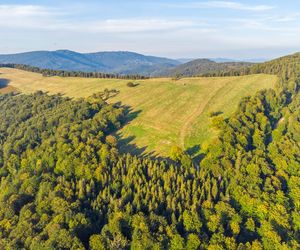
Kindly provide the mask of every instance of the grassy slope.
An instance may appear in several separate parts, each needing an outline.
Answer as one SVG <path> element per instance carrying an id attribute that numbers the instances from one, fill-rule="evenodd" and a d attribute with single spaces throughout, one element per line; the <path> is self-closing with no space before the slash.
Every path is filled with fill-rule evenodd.
<path id="1" fill-rule="evenodd" d="M 112 102 L 122 102 L 122 104 L 132 107 L 132 112 L 136 112 L 136 117 L 119 132 L 119 136 L 131 145 L 140 148 L 144 148 L 146 153 L 153 153 L 163 155 L 167 155 L 171 145 L 177 144 L 188 148 L 208 141 L 216 133 L 209 128 L 210 120 L 207 115 L 209 111 L 222 111 L 226 117 L 235 110 L 241 97 L 252 94 L 259 89 L 273 87 L 277 79 L 277 76 L 267 75 L 254 75 L 238 77 L 208 78 L 186 78 L 176 81 L 166 78 L 161 78 L 137 81 L 141 84 L 133 89 L 126 86 L 127 80 L 105 79 L 63 78 L 57 77 L 43 77 L 38 74 L 12 69 L 6 69 L 0 68 L 1 78 L 5 78 L 9 80 L 9 84 L 23 92 L 28 93 L 38 90 L 48 91 L 50 93 L 62 93 L 72 97 L 86 97 L 95 92 L 113 88 L 120 90 L 119 94 L 109 100 Z"/>

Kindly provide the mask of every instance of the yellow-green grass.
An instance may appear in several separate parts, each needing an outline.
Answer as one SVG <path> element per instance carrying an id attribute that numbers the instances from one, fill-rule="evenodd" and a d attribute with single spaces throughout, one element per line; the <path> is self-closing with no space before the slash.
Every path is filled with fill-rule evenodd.
<path id="1" fill-rule="evenodd" d="M 233 113 L 242 97 L 253 94 L 261 89 L 274 87 L 277 80 L 277 76 L 269 75 L 253 75 L 237 77 L 195 78 L 184 78 L 176 81 L 169 78 L 158 78 L 135 81 L 140 84 L 135 87 L 127 87 L 128 80 L 111 79 L 44 77 L 40 74 L 6 68 L 0 68 L 0 77 L 8 80 L 10 85 L 25 93 L 30 93 L 39 90 L 46 91 L 51 94 L 61 93 L 74 98 L 87 97 L 96 92 L 102 91 L 107 88 L 120 90 L 119 94 L 109 100 L 112 103 L 119 102 L 132 108 L 132 120 L 117 133 L 123 141 L 129 142 L 132 148 L 145 149 L 144 153 L 165 156 L 169 154 L 170 147 L 175 144 L 187 149 L 196 145 L 205 145 L 217 133 L 210 128 L 210 119 L 207 114 L 211 111 L 220 111 L 226 117 Z"/>
<path id="2" fill-rule="evenodd" d="M 15 88 L 12 86 L 2 86 L 4 87 L 0 86 L 0 94 L 6 94 L 14 92 L 17 92 L 16 88 Z"/>

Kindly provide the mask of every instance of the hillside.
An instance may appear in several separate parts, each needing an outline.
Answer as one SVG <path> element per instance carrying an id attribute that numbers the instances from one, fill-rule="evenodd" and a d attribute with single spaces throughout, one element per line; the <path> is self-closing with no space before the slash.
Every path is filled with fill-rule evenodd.
<path id="1" fill-rule="evenodd" d="M 285 56 L 266 62 L 254 65 L 250 68 L 249 74 L 254 73 L 258 73 L 275 74 L 280 75 L 283 81 L 292 78 L 298 77 L 300 74 L 300 52 L 294 54 Z"/>
<path id="2" fill-rule="evenodd" d="M 221 76 L 238 76 L 256 74 L 268 74 L 279 75 L 281 84 L 287 84 L 287 80 L 293 80 L 299 77 L 300 67 L 300 52 L 293 54 L 274 59 L 263 63 L 258 63 L 251 65 L 235 69 L 226 70 L 222 70 L 214 72 L 203 74 L 206 76 L 216 77 Z M 293 85 L 293 81 L 290 81 Z"/>
<path id="3" fill-rule="evenodd" d="M 96 72 L 126 74 L 131 74 L 152 75 L 158 70 L 165 69 L 179 65 L 180 62 L 170 59 L 158 57 L 141 55 L 141 54 L 130 52 L 108 52 L 86 53 L 82 53 L 66 50 L 60 50 L 56 51 L 36 51 L 16 54 L 0 55 L 0 63 L 9 63 L 24 64 L 38 67 L 46 69 L 63 70 L 75 71 Z"/>
<path id="4" fill-rule="evenodd" d="M 0 249 L 171 249 L 300 249 L 299 231 L 300 221 L 299 185 L 300 147 L 300 110 L 299 81 L 289 78 L 287 82 L 279 73 L 282 87 L 260 91 L 240 100 L 243 91 L 249 92 L 251 87 L 267 85 L 278 78 L 268 75 L 254 75 L 238 77 L 208 78 L 185 78 L 178 81 L 167 79 L 153 79 L 142 81 L 136 87 L 128 87 L 126 81 L 113 79 L 89 79 L 50 77 L 43 78 L 37 74 L 11 69 L 1 69 L 2 83 L 26 87 L 28 92 L 45 87 L 54 92 L 61 90 L 73 97 L 84 96 L 106 86 L 114 86 L 121 92 L 113 98 L 126 94 L 125 100 L 139 99 L 135 106 L 142 108 L 136 114 L 128 113 L 127 108 L 118 104 L 110 105 L 103 99 L 106 95 L 118 93 L 106 91 L 84 98 L 71 98 L 42 93 L 13 95 L 0 95 L 0 196 Z M 168 125 L 158 127 L 162 133 L 174 127 L 185 113 L 190 113 L 182 127 L 201 112 L 203 106 L 218 108 L 217 103 L 223 107 L 231 109 L 238 100 L 238 105 L 227 119 L 214 113 L 212 122 L 218 130 L 218 136 L 210 142 L 199 157 L 192 159 L 191 154 L 196 150 L 201 140 L 197 141 L 194 147 L 185 152 L 179 146 L 171 147 L 169 158 L 155 159 L 133 156 L 134 146 L 128 150 L 129 154 L 123 154 L 117 149 L 118 139 L 114 135 L 122 125 L 129 126 L 147 111 L 142 105 L 147 103 L 156 108 L 155 112 L 143 126 L 160 117 L 168 117 Z M 194 102 L 199 107 L 192 111 L 188 109 Z M 290 82 L 294 82 L 294 88 L 290 89 Z M 290 68 L 295 76 L 300 74 Z M 207 134 L 208 129 L 199 133 Z M 232 93 L 238 95 L 237 101 Z M 151 140 L 160 140 L 156 136 Z M 182 109 L 184 103 L 189 104 Z"/>
<path id="5" fill-rule="evenodd" d="M 139 85 L 133 88 L 127 87 L 128 80 L 112 79 L 94 79 L 76 78 L 44 77 L 38 74 L 14 69 L 0 68 L 1 78 L 9 80 L 9 85 L 14 87 L 25 93 L 31 93 L 37 90 L 41 90 L 46 91 L 52 94 L 57 93 L 62 93 L 72 97 L 86 97 L 94 93 L 106 89 L 116 89 L 121 92 L 109 100 L 111 102 L 122 102 L 122 104 L 130 107 L 132 120 L 117 134 L 122 138 L 121 143 L 131 145 L 130 149 L 138 153 L 142 152 L 163 155 L 168 155 L 172 145 L 177 144 L 187 149 L 206 142 L 216 134 L 214 130 L 210 128 L 211 120 L 208 116 L 209 112 L 214 111 L 223 112 L 225 117 L 233 113 L 242 97 L 254 93 L 260 89 L 273 87 L 277 79 L 277 76 L 267 75 L 255 75 L 239 77 L 209 78 L 183 78 L 177 81 L 171 80 L 170 78 L 138 80 Z"/>
<path id="6" fill-rule="evenodd" d="M 192 0 L 101 0 L 73 1 L 1 0 L 0 8 L 0 250 L 300 250 L 300 31 L 300 1 Z"/>
<path id="7" fill-rule="evenodd" d="M 163 70 L 157 74 L 164 75 L 173 76 L 177 76 L 175 75 L 188 77 L 192 76 L 201 76 L 199 75 L 210 73 L 222 71 L 237 70 L 241 68 L 250 66 L 251 64 L 252 63 L 242 62 L 216 62 L 212 60 L 206 59 L 199 59 L 191 61 L 190 61 L 186 63 L 182 64 L 170 69 Z"/>

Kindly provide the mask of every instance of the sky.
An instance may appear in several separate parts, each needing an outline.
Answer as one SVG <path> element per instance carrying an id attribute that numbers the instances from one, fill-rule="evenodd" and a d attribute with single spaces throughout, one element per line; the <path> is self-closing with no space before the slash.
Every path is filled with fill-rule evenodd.
<path id="1" fill-rule="evenodd" d="M 38 50 L 50 50 L 67 49 L 82 52 L 111 51 L 132 51 L 144 54 L 176 58 L 214 58 L 218 57 L 240 59 L 271 58 L 295 52 L 300 51 L 300 1 L 283 0 L 267 1 L 247 1 L 239 0 L 235 1 L 157 0 L 86 0 L 82 1 L 74 0 L 0 0 L 0 53 L 4 54 Z"/>

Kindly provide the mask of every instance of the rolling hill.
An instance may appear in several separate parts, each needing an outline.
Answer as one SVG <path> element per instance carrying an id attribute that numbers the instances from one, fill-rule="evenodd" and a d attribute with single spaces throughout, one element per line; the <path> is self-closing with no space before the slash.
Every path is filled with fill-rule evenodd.
<path id="1" fill-rule="evenodd" d="M 199 75 L 210 73 L 222 71 L 237 70 L 252 65 L 251 63 L 245 62 L 216 62 L 212 60 L 208 59 L 195 59 L 197 60 L 190 61 L 172 68 L 166 69 L 161 70 L 158 74 L 164 76 L 173 76 L 177 75 L 189 77 L 194 76 L 201 76 Z"/>
<path id="2" fill-rule="evenodd" d="M 96 92 L 102 91 L 107 88 L 119 90 L 119 94 L 108 100 L 112 103 L 119 102 L 131 108 L 131 121 L 119 131 L 118 135 L 121 139 L 121 143 L 137 153 L 154 154 L 165 156 L 169 154 L 170 147 L 175 144 L 187 149 L 199 145 L 203 147 L 216 135 L 216 131 L 210 128 L 211 120 L 208 115 L 212 111 L 222 112 L 225 118 L 233 113 L 242 97 L 252 94 L 261 89 L 273 87 L 277 80 L 277 76 L 260 74 L 237 77 L 195 78 L 183 78 L 176 81 L 169 78 L 156 78 L 136 81 L 140 84 L 133 88 L 127 87 L 128 80 L 112 79 L 78 78 L 44 77 L 40 74 L 7 68 L 0 68 L 0 78 L 5 79 L 9 85 L 25 93 L 30 93 L 41 90 L 51 93 L 62 93 L 68 96 L 77 98 L 82 97 L 87 97 Z"/>
<path id="3" fill-rule="evenodd" d="M 147 56 L 136 53 L 120 51 L 118 52 L 107 52 L 85 53 L 80 53 L 68 50 L 59 50 L 57 51 L 37 51 L 15 54 L 0 55 L 0 63 L 9 63 L 24 64 L 38 67 L 46 69 L 63 70 L 76 71 L 95 72 L 127 74 L 155 75 L 158 70 L 171 68 L 180 64 L 180 62 L 175 60 L 164 58 L 151 56 Z"/>

